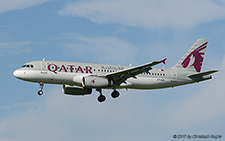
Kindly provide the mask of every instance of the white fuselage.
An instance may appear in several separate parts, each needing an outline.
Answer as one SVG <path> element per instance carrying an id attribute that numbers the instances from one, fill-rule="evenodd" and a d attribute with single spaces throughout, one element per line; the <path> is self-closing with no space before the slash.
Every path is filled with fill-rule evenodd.
<path id="1" fill-rule="evenodd" d="M 40 82 L 52 84 L 56 84 L 71 85 L 81 86 L 81 84 L 76 82 L 74 78 L 82 79 L 83 76 L 93 75 L 98 76 L 103 76 L 101 75 L 117 72 L 125 69 L 130 68 L 130 66 L 110 65 L 99 64 L 81 63 L 68 62 L 50 61 L 34 61 L 25 64 L 22 68 L 18 69 L 14 72 L 14 76 L 25 81 L 36 82 L 40 83 Z M 147 72 L 145 72 L 134 77 L 129 78 L 123 83 L 119 86 L 116 87 L 118 88 L 141 89 L 155 89 L 171 87 L 192 83 L 196 82 L 186 76 L 194 72 L 175 70 L 177 69 L 161 69 L 153 68 Z"/>

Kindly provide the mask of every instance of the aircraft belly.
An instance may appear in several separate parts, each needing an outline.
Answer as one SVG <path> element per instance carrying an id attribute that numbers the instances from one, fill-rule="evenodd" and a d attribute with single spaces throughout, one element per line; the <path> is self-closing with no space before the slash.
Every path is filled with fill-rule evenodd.
<path id="1" fill-rule="evenodd" d="M 141 77 L 136 78 L 138 79 L 132 78 L 128 79 L 127 81 L 132 84 L 130 87 L 130 88 L 135 89 L 153 89 L 164 88 L 171 87 L 171 79 L 159 78 L 142 77 Z"/>
<path id="2" fill-rule="evenodd" d="M 156 89 L 172 87 L 183 85 L 187 84 L 194 83 L 193 81 L 189 80 L 182 80 L 166 78 L 159 78 L 143 77 L 138 77 L 137 79 L 133 78 L 128 79 L 127 82 L 129 83 L 121 85 L 123 88 L 138 89 Z"/>
<path id="3" fill-rule="evenodd" d="M 76 74 L 66 73 L 62 73 L 58 74 L 55 74 L 53 80 L 54 83 L 61 84 L 73 84 L 73 78 L 75 75 Z"/>

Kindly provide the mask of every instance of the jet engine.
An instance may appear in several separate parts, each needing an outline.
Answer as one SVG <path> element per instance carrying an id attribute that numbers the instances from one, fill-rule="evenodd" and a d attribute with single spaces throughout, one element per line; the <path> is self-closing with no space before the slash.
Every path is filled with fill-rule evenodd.
<path id="1" fill-rule="evenodd" d="M 76 86 L 64 85 L 63 84 L 63 88 L 64 94 L 71 95 L 88 95 L 92 93 L 92 89 L 89 89 Z"/>
<path id="2" fill-rule="evenodd" d="M 81 75 L 76 75 L 73 79 L 74 85 L 76 85 L 82 87 L 83 87 L 83 83 L 82 80 L 84 76 L 87 76 L 85 75 L 79 74 Z"/>
<path id="3" fill-rule="evenodd" d="M 112 81 L 110 81 L 106 78 L 97 76 L 84 76 L 82 80 L 83 80 L 83 84 L 82 82 L 83 87 L 88 88 L 107 88 L 111 86 L 112 86 Z"/>

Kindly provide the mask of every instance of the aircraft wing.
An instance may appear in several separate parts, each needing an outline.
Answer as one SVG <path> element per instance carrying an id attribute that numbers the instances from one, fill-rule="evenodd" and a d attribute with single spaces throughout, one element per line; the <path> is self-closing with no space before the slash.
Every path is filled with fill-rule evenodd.
<path id="1" fill-rule="evenodd" d="M 110 80 L 115 81 L 113 82 L 117 85 L 120 85 L 122 83 L 126 83 L 125 81 L 129 78 L 134 77 L 132 78 L 136 78 L 136 75 L 140 74 L 144 72 L 147 72 L 152 69 L 152 66 L 154 66 L 160 63 L 164 63 L 165 64 L 166 59 L 164 59 L 160 61 L 154 61 L 150 63 L 145 64 L 138 66 L 133 67 L 126 69 L 120 71 L 107 74 L 106 75 L 105 77 L 109 79 Z"/>

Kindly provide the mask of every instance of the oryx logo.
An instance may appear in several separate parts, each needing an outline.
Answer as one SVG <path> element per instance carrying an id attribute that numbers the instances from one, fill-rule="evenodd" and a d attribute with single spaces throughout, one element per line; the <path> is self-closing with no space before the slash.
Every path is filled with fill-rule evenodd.
<path id="1" fill-rule="evenodd" d="M 190 66 L 193 66 L 197 72 L 200 72 L 202 64 L 204 58 L 205 50 L 203 50 L 207 47 L 207 43 L 209 42 L 204 43 L 204 44 L 200 46 L 188 55 L 184 60 L 181 65 L 184 67 L 182 68 L 186 68 Z"/>
<path id="2" fill-rule="evenodd" d="M 94 79 L 90 82 L 94 84 L 95 84 L 95 80 L 97 79 Z"/>

